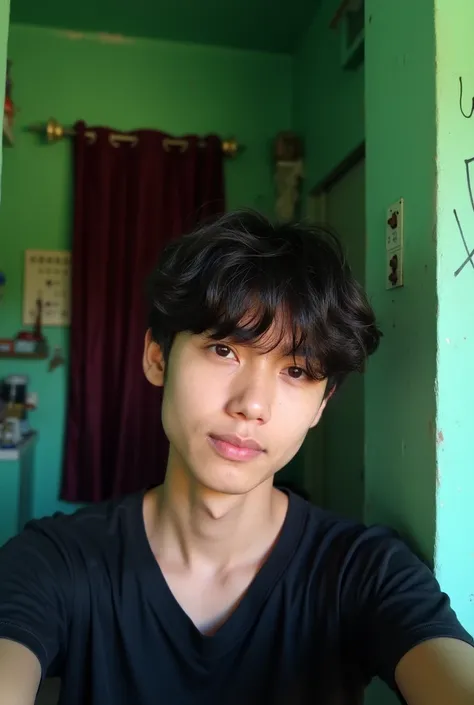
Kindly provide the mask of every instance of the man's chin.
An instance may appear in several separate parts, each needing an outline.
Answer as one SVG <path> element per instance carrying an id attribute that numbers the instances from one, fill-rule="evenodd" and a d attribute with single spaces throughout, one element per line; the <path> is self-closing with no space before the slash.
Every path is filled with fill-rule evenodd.
<path id="1" fill-rule="evenodd" d="M 217 495 L 232 496 L 246 495 L 260 485 L 264 480 L 257 480 L 248 473 L 238 473 L 225 475 L 222 472 L 215 475 L 205 473 L 195 478 L 204 490 L 211 492 Z"/>

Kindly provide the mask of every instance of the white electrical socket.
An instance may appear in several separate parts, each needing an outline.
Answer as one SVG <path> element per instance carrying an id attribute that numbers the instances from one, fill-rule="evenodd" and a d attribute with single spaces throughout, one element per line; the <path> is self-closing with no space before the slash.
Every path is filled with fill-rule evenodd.
<path id="1" fill-rule="evenodd" d="M 403 200 L 402 198 L 387 209 L 386 224 L 386 260 L 385 265 L 386 289 L 389 290 L 403 286 L 403 266 L 404 244 L 404 223 Z"/>

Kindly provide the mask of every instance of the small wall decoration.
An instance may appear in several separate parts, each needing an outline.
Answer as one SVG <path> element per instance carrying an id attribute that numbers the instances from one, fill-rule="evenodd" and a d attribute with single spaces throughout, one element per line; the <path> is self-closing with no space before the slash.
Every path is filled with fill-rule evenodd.
<path id="1" fill-rule="evenodd" d="M 41 250 L 25 250 L 23 318 L 23 325 L 35 325 L 38 313 L 38 301 L 41 306 L 41 321 L 43 326 L 68 326 L 70 322 L 70 267 L 71 253 L 67 251 Z"/>
<path id="2" fill-rule="evenodd" d="M 65 364 L 65 359 L 61 347 L 55 347 L 51 358 L 49 362 L 48 371 L 51 372 L 57 368 Z"/>

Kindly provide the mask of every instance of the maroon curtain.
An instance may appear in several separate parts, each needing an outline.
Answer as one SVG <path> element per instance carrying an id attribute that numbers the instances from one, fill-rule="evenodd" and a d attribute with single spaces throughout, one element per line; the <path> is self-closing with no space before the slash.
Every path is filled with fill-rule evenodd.
<path id="1" fill-rule="evenodd" d="M 118 142 L 108 128 L 91 128 L 92 136 L 83 123 L 77 123 L 75 143 L 75 193 L 72 256 L 72 309 L 70 339 L 70 376 L 64 465 L 61 498 L 77 502 L 98 501 L 159 483 L 163 480 L 168 449 L 161 423 L 161 392 L 146 381 L 142 369 L 143 342 L 146 329 L 145 282 L 162 247 L 171 239 L 180 235 L 201 220 L 224 211 L 223 156 L 220 140 L 214 135 L 201 140 L 194 136 L 186 136 L 187 147 L 169 145 L 167 134 L 146 130 L 135 132 L 136 142 Z"/>

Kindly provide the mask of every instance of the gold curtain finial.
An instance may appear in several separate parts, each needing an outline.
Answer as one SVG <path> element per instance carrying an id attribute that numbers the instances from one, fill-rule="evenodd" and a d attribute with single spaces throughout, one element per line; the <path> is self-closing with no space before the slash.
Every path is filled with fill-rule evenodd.
<path id="1" fill-rule="evenodd" d="M 46 123 L 42 123 L 29 126 L 27 130 L 39 134 L 48 143 L 54 143 L 59 141 L 65 137 L 67 133 L 64 127 L 60 124 L 54 118 L 50 118 Z"/>
<path id="2" fill-rule="evenodd" d="M 235 138 L 231 138 L 222 141 L 222 149 L 225 155 L 232 158 L 236 156 L 239 152 L 241 148 L 240 148 L 238 143 Z"/>
<path id="3" fill-rule="evenodd" d="M 64 137 L 64 128 L 57 121 L 52 118 L 50 118 L 46 124 L 45 129 L 45 135 L 48 142 L 56 142 L 60 140 Z"/>

